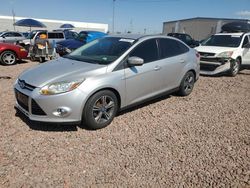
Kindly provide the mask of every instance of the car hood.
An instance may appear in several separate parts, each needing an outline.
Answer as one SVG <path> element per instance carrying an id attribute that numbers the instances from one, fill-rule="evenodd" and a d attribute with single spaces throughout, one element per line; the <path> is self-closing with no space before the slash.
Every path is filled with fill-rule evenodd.
<path id="1" fill-rule="evenodd" d="M 47 62 L 26 70 L 19 77 L 20 80 L 24 80 L 26 83 L 36 87 L 42 87 L 50 83 L 60 82 L 63 81 L 82 80 L 86 78 L 94 75 L 94 76 L 102 74 L 105 74 L 107 69 L 107 65 L 92 64 L 90 63 L 78 61 L 73 60 L 64 58 L 58 58 L 60 59 L 49 61 Z"/>
<path id="2" fill-rule="evenodd" d="M 198 52 L 202 52 L 213 53 L 217 54 L 228 51 L 234 51 L 235 49 L 236 48 L 226 47 L 210 46 L 199 46 L 195 48 Z"/>
<path id="3" fill-rule="evenodd" d="M 64 47 L 71 49 L 75 49 L 80 47 L 86 43 L 86 42 L 81 41 L 73 39 L 66 39 L 68 40 L 64 40 L 56 43 Z"/>

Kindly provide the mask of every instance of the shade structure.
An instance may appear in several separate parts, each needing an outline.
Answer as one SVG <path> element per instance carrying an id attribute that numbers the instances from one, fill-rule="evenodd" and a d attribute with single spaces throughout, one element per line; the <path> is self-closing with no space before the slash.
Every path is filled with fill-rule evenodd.
<path id="1" fill-rule="evenodd" d="M 59 27 L 61 28 L 69 29 L 72 28 L 76 28 L 71 24 L 64 24 Z"/>
<path id="2" fill-rule="evenodd" d="M 31 27 L 29 28 L 34 27 L 46 28 L 46 27 L 43 23 L 33 19 L 24 19 L 20 20 L 13 24 L 16 26 Z"/>

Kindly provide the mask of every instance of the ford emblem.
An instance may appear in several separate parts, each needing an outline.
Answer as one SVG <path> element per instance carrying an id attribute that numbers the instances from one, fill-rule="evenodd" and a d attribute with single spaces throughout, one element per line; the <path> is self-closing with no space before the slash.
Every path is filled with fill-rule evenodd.
<path id="1" fill-rule="evenodd" d="M 25 88 L 25 81 L 20 80 L 19 82 L 19 86 L 23 89 Z"/>

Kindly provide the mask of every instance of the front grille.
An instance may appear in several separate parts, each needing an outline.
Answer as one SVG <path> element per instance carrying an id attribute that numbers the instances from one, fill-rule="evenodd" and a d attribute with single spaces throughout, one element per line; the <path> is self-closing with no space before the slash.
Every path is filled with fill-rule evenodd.
<path id="1" fill-rule="evenodd" d="M 203 56 L 207 57 L 212 56 L 216 55 L 214 54 L 216 53 L 203 52 L 199 52 L 200 55 Z"/>
<path id="2" fill-rule="evenodd" d="M 200 61 L 213 62 L 221 63 L 225 63 L 225 60 L 221 58 L 210 58 L 202 57 L 201 56 Z"/>
<path id="3" fill-rule="evenodd" d="M 206 64 L 200 64 L 200 70 L 209 71 L 213 71 L 221 65 Z"/>
<path id="4" fill-rule="evenodd" d="M 33 100 L 32 98 L 31 105 L 32 111 L 31 109 L 32 113 L 32 114 L 37 115 L 46 116 L 46 114 L 36 102 L 34 99 Z"/>
<path id="5" fill-rule="evenodd" d="M 22 89 L 26 89 L 32 91 L 36 88 L 36 87 L 26 83 L 24 80 L 20 80 L 19 78 L 18 83 L 18 84 Z"/>
<path id="6" fill-rule="evenodd" d="M 29 111 L 28 104 L 29 97 L 26 95 L 22 93 L 17 90 L 15 90 L 15 93 L 16 99 L 19 105 L 28 112 Z"/>

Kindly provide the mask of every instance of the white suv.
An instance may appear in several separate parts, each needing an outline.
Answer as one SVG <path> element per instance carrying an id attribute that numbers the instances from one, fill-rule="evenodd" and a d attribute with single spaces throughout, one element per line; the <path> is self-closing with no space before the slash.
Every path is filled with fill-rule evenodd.
<path id="1" fill-rule="evenodd" d="M 202 43 L 199 47 L 195 48 L 199 53 L 201 57 L 200 62 L 200 69 L 201 69 L 200 73 L 206 75 L 215 75 L 224 72 L 228 72 L 230 76 L 235 76 L 239 71 L 242 66 L 246 65 L 250 65 L 250 33 L 244 33 L 241 32 L 237 33 L 220 33 L 213 35 Z"/>
<path id="2" fill-rule="evenodd" d="M 65 40 L 65 36 L 63 32 L 64 31 L 54 31 L 38 30 L 34 30 L 32 31 L 31 31 L 27 37 L 28 38 L 24 40 L 21 42 L 25 45 L 33 45 L 35 44 L 35 40 L 39 38 L 39 36 L 45 34 L 47 37 L 50 44 L 52 44 L 54 40 L 55 43 L 61 41 L 61 40 Z"/>

